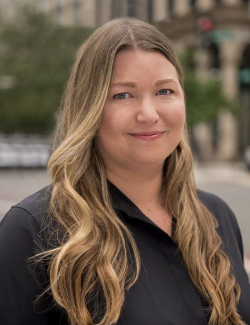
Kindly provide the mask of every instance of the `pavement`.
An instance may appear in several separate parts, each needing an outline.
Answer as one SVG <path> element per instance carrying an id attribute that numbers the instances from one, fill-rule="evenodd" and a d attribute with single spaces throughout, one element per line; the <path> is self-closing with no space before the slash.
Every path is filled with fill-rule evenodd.
<path id="1" fill-rule="evenodd" d="M 195 163 L 194 168 L 197 187 L 203 190 L 214 193 L 226 201 L 234 212 L 237 218 L 242 234 L 245 256 L 245 266 L 250 277 L 250 173 L 246 168 L 243 163 L 223 163 L 203 164 Z M 0 169 L 0 220 L 9 209 L 13 205 L 29 195 L 37 191 L 51 182 L 48 175 L 46 169 L 42 168 L 38 169 L 29 169 L 25 168 L 15 169 Z"/>

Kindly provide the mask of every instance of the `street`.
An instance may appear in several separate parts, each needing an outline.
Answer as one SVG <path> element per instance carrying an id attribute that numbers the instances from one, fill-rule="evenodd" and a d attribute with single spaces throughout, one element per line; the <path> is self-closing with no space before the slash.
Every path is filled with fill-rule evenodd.
<path id="1" fill-rule="evenodd" d="M 213 193 L 217 195 L 227 202 L 236 215 L 242 234 L 244 246 L 245 258 L 245 265 L 248 272 L 250 273 L 250 173 L 246 171 L 242 165 L 237 164 L 205 165 L 201 165 L 195 164 L 195 176 L 198 188 Z M 24 198 L 50 183 L 46 169 L 0 169 L 0 220 L 13 204 L 15 204 Z"/>

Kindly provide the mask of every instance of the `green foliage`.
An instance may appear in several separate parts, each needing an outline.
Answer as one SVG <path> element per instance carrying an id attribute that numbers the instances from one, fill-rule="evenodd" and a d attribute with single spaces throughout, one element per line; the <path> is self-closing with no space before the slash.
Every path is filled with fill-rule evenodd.
<path id="1" fill-rule="evenodd" d="M 213 79 L 209 79 L 205 81 L 199 79 L 194 71 L 194 51 L 187 51 L 181 55 L 180 59 L 184 67 L 184 72 L 185 78 L 184 84 L 186 99 L 187 113 L 187 117 L 188 125 L 191 126 L 201 121 L 206 122 L 210 122 L 216 120 L 218 113 L 221 109 L 228 109 L 232 111 L 232 112 L 236 112 L 237 108 L 237 103 L 230 101 L 223 93 L 220 81 Z"/>
<path id="2" fill-rule="evenodd" d="M 26 11 L 22 16 L 19 24 L 14 24 L 3 27 L 0 33 L 0 86 L 4 76 L 11 76 L 14 82 L 12 87 L 0 87 L 0 133 L 38 133 L 42 134 L 50 132 L 53 128 L 55 123 L 55 113 L 60 105 L 60 100 L 73 63 L 75 58 L 76 52 L 79 47 L 94 30 L 80 27 L 61 27 L 54 24 L 50 21 L 42 14 L 28 12 Z"/>
<path id="3" fill-rule="evenodd" d="M 230 101 L 226 99 L 222 92 L 220 82 L 216 80 L 201 81 L 197 77 L 193 72 L 190 71 L 185 74 L 185 82 L 184 84 L 186 96 L 187 115 L 187 119 L 189 126 L 202 121 L 207 122 L 215 120 L 220 109 L 233 109 L 233 105 Z"/>

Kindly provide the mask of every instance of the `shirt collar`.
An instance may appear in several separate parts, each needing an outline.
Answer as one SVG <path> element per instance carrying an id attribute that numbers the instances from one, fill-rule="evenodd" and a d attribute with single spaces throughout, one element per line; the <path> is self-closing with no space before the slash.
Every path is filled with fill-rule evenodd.
<path id="1" fill-rule="evenodd" d="M 109 181 L 108 180 L 108 185 L 109 191 L 111 198 L 112 203 L 114 208 L 117 210 L 123 211 L 127 213 L 128 215 L 133 216 L 137 215 L 137 214 L 141 213 L 141 212 L 137 206 L 126 196 L 113 184 Z"/>
<path id="2" fill-rule="evenodd" d="M 134 219 L 138 219 L 148 223 L 160 229 L 152 220 L 145 215 L 143 213 L 130 199 L 126 196 L 113 184 L 109 181 L 108 182 L 108 186 L 111 199 L 114 209 L 122 212 L 126 214 L 127 217 Z"/>

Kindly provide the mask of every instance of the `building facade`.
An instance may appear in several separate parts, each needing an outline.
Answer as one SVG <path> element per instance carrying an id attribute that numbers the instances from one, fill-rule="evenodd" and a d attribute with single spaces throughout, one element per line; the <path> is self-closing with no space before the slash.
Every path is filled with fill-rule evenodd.
<path id="1" fill-rule="evenodd" d="M 0 0 L 0 29 L 3 24 L 10 22 L 14 22 L 20 15 L 20 11 L 23 7 L 27 6 L 36 8 L 36 4 L 37 3 L 32 0 Z"/>
<path id="2" fill-rule="evenodd" d="M 217 142 L 216 151 L 218 159 L 229 160 L 236 158 L 239 154 L 244 152 L 245 148 L 250 144 L 250 7 L 248 1 L 236 0 L 223 0 L 219 1 L 205 0 L 190 1 L 184 0 L 177 0 L 172 2 L 171 10 L 166 18 L 159 21 L 155 18 L 158 26 L 174 43 L 176 49 L 180 52 L 189 48 L 194 48 L 196 52 L 196 68 L 198 75 L 202 78 L 217 77 L 221 82 L 224 93 L 231 99 L 235 99 L 240 101 L 240 111 L 237 117 L 228 111 L 224 110 L 220 112 L 216 127 L 217 129 Z M 196 131 L 201 134 L 200 141 L 201 152 L 205 159 L 211 156 L 212 147 L 211 130 L 211 125 L 199 124 Z M 209 33 L 209 41 L 206 45 L 206 39 L 207 33 L 199 29 L 199 24 L 203 20 L 204 28 L 208 27 Z M 207 26 L 210 22 L 211 26 Z"/>

